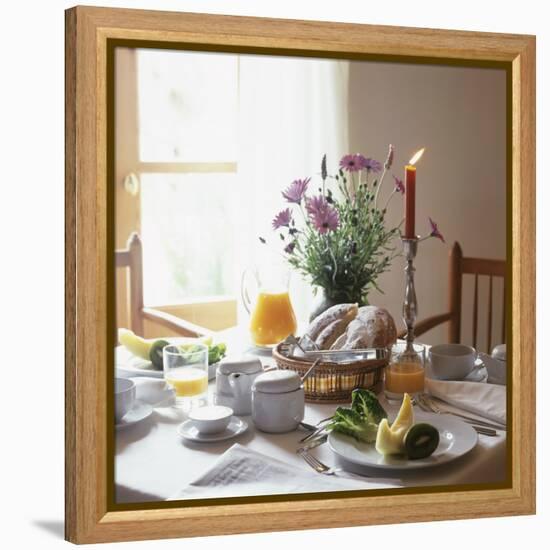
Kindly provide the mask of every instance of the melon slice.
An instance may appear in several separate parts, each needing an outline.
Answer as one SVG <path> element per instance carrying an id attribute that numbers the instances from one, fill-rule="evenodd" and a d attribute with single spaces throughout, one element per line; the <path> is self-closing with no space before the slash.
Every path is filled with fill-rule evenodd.
<path id="1" fill-rule="evenodd" d="M 387 419 L 383 419 L 379 424 L 375 446 L 376 450 L 382 455 L 401 454 L 405 452 L 405 447 L 404 440 L 407 432 L 414 422 L 414 413 L 411 399 L 409 395 L 405 392 L 402 404 L 396 419 L 390 426 Z"/>
<path id="2" fill-rule="evenodd" d="M 129 329 L 123 328 L 118 329 L 118 337 L 120 344 L 124 346 L 130 353 L 145 360 L 150 361 L 150 350 L 153 342 L 144 339 L 137 335 Z"/>

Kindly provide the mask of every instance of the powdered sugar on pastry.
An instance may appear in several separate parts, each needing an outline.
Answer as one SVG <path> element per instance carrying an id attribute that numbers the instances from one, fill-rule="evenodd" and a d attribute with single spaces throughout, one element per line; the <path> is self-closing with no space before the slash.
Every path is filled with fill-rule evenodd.
<path id="1" fill-rule="evenodd" d="M 348 324 L 345 333 L 335 341 L 331 349 L 346 349 L 379 348 L 387 347 L 395 342 L 397 335 L 395 324 L 393 319 L 387 310 L 374 306 L 364 306 L 359 308 L 356 318 Z"/>

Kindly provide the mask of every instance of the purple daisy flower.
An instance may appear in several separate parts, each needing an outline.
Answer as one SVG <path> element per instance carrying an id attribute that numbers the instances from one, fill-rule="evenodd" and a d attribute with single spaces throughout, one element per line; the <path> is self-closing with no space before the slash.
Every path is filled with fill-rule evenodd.
<path id="1" fill-rule="evenodd" d="M 402 180 L 393 175 L 395 186 L 395 191 L 400 193 L 403 194 L 405 193 L 405 187 Z"/>
<path id="2" fill-rule="evenodd" d="M 284 248 L 284 252 L 288 254 L 292 254 L 295 248 L 296 244 L 295 242 L 289 242 Z"/>
<path id="3" fill-rule="evenodd" d="M 339 223 L 339 216 L 337 210 L 329 204 L 323 196 L 317 196 L 306 200 L 306 209 L 314 226 L 322 235 L 329 231 L 338 229 Z"/>
<path id="4" fill-rule="evenodd" d="M 361 159 L 362 168 L 366 169 L 368 173 L 369 172 L 377 173 L 381 172 L 382 168 L 382 164 L 378 161 L 374 159 L 362 157 L 361 155 L 357 155 L 360 156 L 362 160 Z"/>
<path id="5" fill-rule="evenodd" d="M 286 190 L 282 192 L 283 197 L 290 203 L 300 204 L 302 199 L 304 196 L 311 178 L 306 178 L 304 179 L 298 179 L 292 182 Z"/>
<path id="6" fill-rule="evenodd" d="M 438 225 L 429 217 L 429 222 L 431 227 L 431 231 L 430 236 L 433 237 L 440 239 L 445 244 L 445 240 L 438 228 Z"/>
<path id="7" fill-rule="evenodd" d="M 273 218 L 272 225 L 274 231 L 282 227 L 289 227 L 292 219 L 292 215 L 290 209 L 288 208 L 281 211 Z"/>
<path id="8" fill-rule="evenodd" d="M 351 172 L 355 172 L 359 171 L 363 168 L 362 163 L 365 158 L 361 155 L 357 154 L 348 154 L 343 156 L 340 162 L 340 167 L 344 170 Z"/>

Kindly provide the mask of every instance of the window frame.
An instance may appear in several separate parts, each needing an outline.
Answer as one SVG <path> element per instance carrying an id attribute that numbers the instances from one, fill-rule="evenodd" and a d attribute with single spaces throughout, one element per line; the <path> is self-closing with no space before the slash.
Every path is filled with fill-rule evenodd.
<path id="1" fill-rule="evenodd" d="M 115 239 L 117 248 L 124 248 L 129 235 L 134 231 L 141 235 L 141 175 L 146 174 L 197 174 L 212 173 L 237 174 L 239 162 L 214 162 L 144 161 L 140 160 L 139 135 L 138 75 L 138 48 L 119 48 L 117 52 L 116 90 L 117 106 L 115 110 L 116 122 L 116 149 L 115 170 L 116 194 Z M 197 297 L 192 296 L 176 303 L 148 304 L 144 305 L 179 315 L 184 315 L 197 324 L 204 324 L 206 315 L 212 315 L 212 303 L 220 306 L 215 309 L 216 325 L 231 326 L 236 325 L 237 307 L 237 297 L 225 295 L 213 295 Z M 121 274 L 117 274 L 117 314 L 120 327 L 124 325 L 123 319 L 128 318 L 128 306 L 125 302 L 126 290 L 126 278 Z M 154 327 L 149 327 L 148 333 L 156 332 Z M 234 314 L 227 313 L 234 309 Z M 240 67 L 237 61 L 237 72 Z"/>

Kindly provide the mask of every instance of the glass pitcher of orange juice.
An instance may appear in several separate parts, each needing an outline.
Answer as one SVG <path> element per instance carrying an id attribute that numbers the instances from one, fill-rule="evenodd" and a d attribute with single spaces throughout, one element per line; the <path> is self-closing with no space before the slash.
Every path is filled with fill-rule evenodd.
<path id="1" fill-rule="evenodd" d="M 262 269 L 258 268 L 248 269 L 243 273 L 241 285 L 242 300 L 245 308 L 250 316 L 250 332 L 253 343 L 257 346 L 262 347 L 274 346 L 296 331 L 297 325 L 296 319 L 289 295 L 289 271 L 270 265 Z"/>

